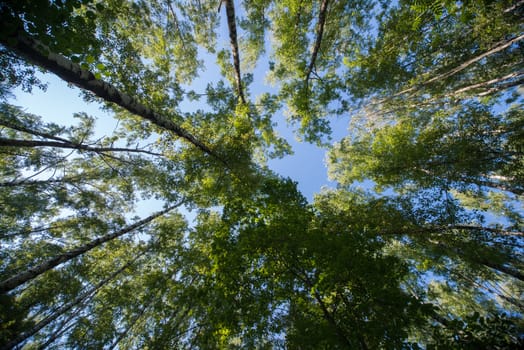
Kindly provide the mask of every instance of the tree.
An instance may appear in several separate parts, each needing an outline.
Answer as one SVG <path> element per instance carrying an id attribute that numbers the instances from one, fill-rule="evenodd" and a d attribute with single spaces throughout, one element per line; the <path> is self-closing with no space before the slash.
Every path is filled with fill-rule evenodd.
<path id="1" fill-rule="evenodd" d="M 341 349 L 508 348 L 522 346 L 523 236 L 521 199 L 524 188 L 522 153 L 522 64 L 521 1 L 311 1 L 111 0 L 1 1 L 0 6 L 0 245 L 0 348 L 184 349 L 240 348 Z M 326 145 L 330 117 L 351 116 L 349 134 L 329 149 L 329 173 L 338 183 L 337 189 L 325 189 L 309 204 L 292 181 L 269 170 L 265 160 L 291 153 L 290 145 L 274 131 L 280 112 L 298 124 L 297 134 L 309 142 Z M 80 88 L 86 102 L 98 102 L 116 119 L 114 129 L 100 137 L 96 118 L 80 111 L 68 125 L 59 125 L 27 112 L 8 98 L 15 89 L 44 88 L 39 69 Z M 255 74 L 268 65 L 273 89 L 263 89 Z M 222 78 L 211 82 L 205 70 L 214 60 Z"/>

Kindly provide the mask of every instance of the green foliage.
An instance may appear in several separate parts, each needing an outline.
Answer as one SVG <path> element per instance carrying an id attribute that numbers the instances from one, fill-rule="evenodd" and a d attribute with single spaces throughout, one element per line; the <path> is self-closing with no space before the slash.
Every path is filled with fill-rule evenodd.
<path id="1" fill-rule="evenodd" d="M 486 348 L 490 349 L 505 348 L 509 348 L 522 345 L 522 342 L 518 342 L 519 335 L 514 325 L 514 321 L 506 315 L 497 315 L 485 318 L 480 316 L 479 313 L 474 313 L 461 320 L 454 320 L 449 322 L 446 326 L 446 328 L 436 327 L 435 332 L 435 343 L 428 344 L 428 349 L 471 349 Z"/>
<path id="2" fill-rule="evenodd" d="M 0 288 L 0 348 L 243 349 L 439 349 L 516 348 L 523 345 L 522 195 L 524 191 L 522 81 L 522 3 L 505 1 L 358 1 L 246 0 L 236 5 L 242 79 L 245 101 L 239 99 L 229 39 L 216 1 L 69 0 L 3 1 L 0 5 Z M 45 88 L 33 64 L 83 88 L 103 86 L 98 98 L 85 92 L 85 101 L 98 100 L 118 122 L 113 131 L 99 129 L 97 119 L 80 111 L 67 126 L 47 121 L 8 102 L 14 89 Z M 330 148 L 327 159 L 329 173 L 339 188 L 322 190 L 309 204 L 292 179 L 281 178 L 266 167 L 266 160 L 293 153 L 289 143 L 276 132 L 281 113 L 296 127 L 299 138 Z M 350 116 L 350 132 L 333 145 L 328 145 L 331 118 Z M 177 203 L 179 207 L 142 220 L 153 208 Z M 260 90 L 260 68 L 266 69 L 273 88 Z M 210 71 L 220 72 L 221 79 L 209 80 Z"/>

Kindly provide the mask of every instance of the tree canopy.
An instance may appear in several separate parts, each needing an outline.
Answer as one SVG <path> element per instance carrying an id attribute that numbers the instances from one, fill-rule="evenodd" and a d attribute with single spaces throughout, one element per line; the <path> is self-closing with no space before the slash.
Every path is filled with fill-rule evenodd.
<path id="1" fill-rule="evenodd" d="M 447 0 L 353 1 L 319 0 L 219 0 L 9 0 L 0 4 L 0 349 L 506 349 L 524 347 L 524 123 L 523 104 L 524 2 L 519 0 L 451 1 Z M 294 181 L 272 171 L 267 160 L 289 156 L 294 150 L 277 131 L 277 120 L 284 114 L 299 139 L 324 148 L 329 175 L 337 187 L 324 189 L 308 202 Z M 84 102 L 98 104 L 118 122 L 114 130 L 102 130 L 96 117 L 79 110 L 66 125 L 31 113 L 11 98 L 17 91 L 45 90 L 44 72 L 80 89 Z M 348 132 L 333 143 L 330 120 L 347 119 Z M 265 70 L 267 86 L 257 75 Z M 207 78 L 217 71 L 221 79 Z"/>

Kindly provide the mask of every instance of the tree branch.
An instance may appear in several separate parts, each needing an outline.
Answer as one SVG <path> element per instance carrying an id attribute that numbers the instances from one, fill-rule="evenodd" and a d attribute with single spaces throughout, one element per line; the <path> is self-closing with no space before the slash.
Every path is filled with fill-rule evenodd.
<path id="1" fill-rule="evenodd" d="M 46 147 L 53 147 L 71 149 L 95 152 L 95 153 L 112 152 L 119 152 L 142 153 L 150 155 L 159 156 L 164 156 L 160 153 L 158 153 L 140 149 L 135 149 L 112 147 L 94 147 L 78 143 L 74 143 L 67 140 L 61 141 L 60 142 L 54 141 L 25 140 L 19 139 L 9 139 L 0 137 L 0 147 L 23 147 L 27 148 Z"/>
<path id="2" fill-rule="evenodd" d="M 305 82 L 307 86 L 311 74 L 314 68 L 315 64 L 320 49 L 326 18 L 326 14 L 329 0 L 322 0 L 320 8 L 319 16 L 317 26 L 316 34 L 316 38 L 312 53 L 311 58 L 306 75 Z"/>

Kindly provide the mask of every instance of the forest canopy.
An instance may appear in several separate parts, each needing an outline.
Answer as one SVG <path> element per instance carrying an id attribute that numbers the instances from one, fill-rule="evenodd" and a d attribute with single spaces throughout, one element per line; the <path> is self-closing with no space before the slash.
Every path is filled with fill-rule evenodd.
<path id="1" fill-rule="evenodd" d="M 524 346 L 524 108 L 524 2 L 520 0 L 451 1 L 447 0 L 280 0 L 17 0 L 0 2 L 0 349 L 514 349 Z M 298 139 L 325 149 L 329 176 L 337 186 L 319 191 L 310 202 L 298 189 L 297 182 L 273 171 L 267 162 L 292 155 L 291 141 L 278 134 L 277 121 L 284 115 Z M 16 92 L 46 91 L 45 72 L 80 90 L 84 102 L 98 105 L 117 121 L 117 128 L 104 130 L 96 117 L 80 109 L 67 124 L 39 116 L 16 104 Z M 346 120 L 348 128 L 343 137 L 333 142 L 331 121 Z M 62 101 L 54 101 L 58 115 Z"/>

